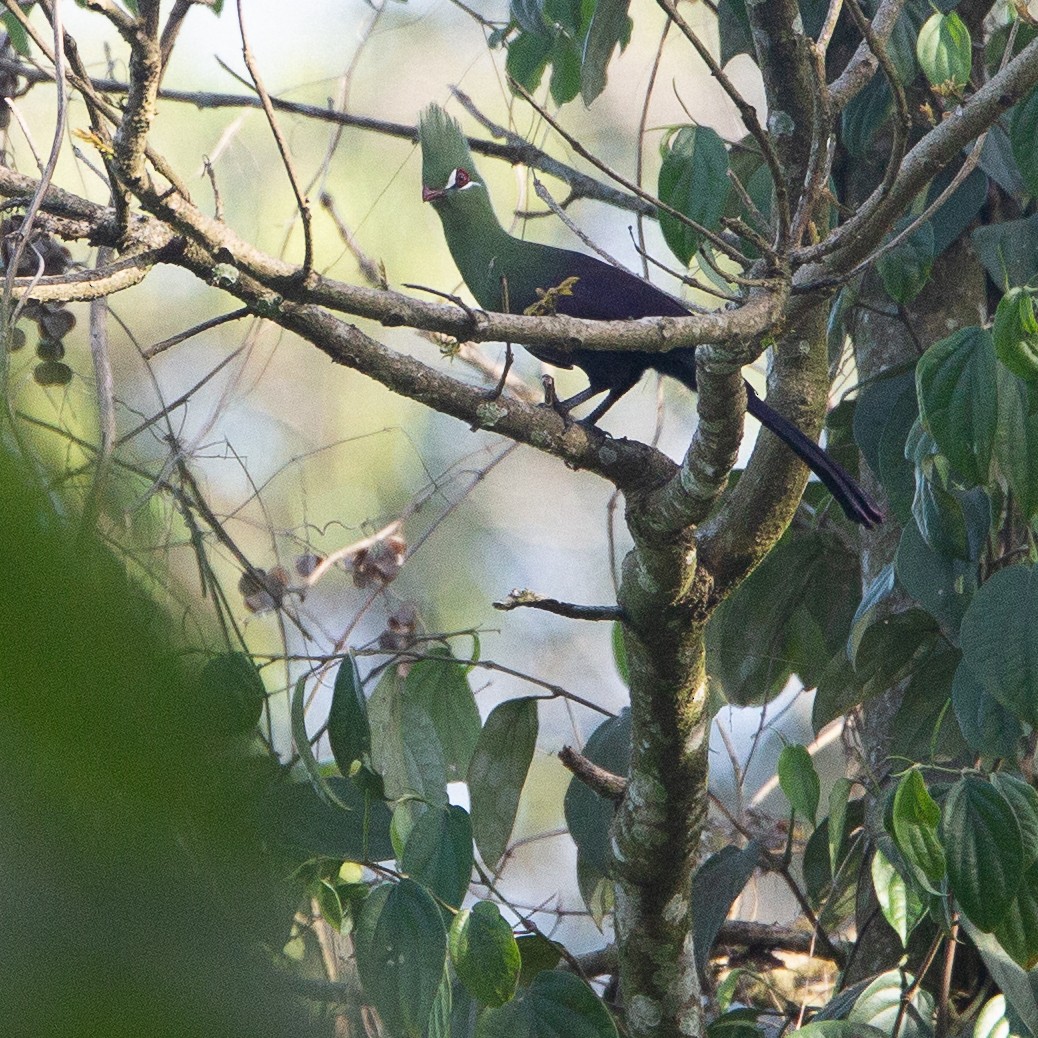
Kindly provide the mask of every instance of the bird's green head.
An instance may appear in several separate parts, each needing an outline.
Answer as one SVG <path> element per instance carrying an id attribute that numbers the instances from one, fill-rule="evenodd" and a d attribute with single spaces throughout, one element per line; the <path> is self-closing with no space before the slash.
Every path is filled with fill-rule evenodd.
<path id="1" fill-rule="evenodd" d="M 419 123 L 419 136 L 422 152 L 422 200 L 432 202 L 437 209 L 450 208 L 465 195 L 485 194 L 485 184 L 476 169 L 465 137 L 458 123 L 436 104 L 429 106 L 421 115 Z"/>

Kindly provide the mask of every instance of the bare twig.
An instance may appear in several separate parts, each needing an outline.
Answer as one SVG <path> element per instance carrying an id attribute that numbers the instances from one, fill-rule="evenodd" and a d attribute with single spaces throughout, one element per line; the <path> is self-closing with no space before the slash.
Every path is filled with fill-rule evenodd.
<path id="1" fill-rule="evenodd" d="M 585 606 L 544 597 L 527 590 L 512 590 L 505 599 L 493 603 L 493 607 L 501 611 L 509 611 L 521 608 L 533 608 L 571 619 L 594 621 L 609 621 L 614 622 L 623 620 L 623 610 L 617 606 Z"/>

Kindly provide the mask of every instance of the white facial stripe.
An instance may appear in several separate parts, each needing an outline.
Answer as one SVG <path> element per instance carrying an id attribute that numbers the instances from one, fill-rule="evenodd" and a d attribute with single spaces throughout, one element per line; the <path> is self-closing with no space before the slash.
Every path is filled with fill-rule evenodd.
<path id="1" fill-rule="evenodd" d="M 444 190 L 452 190 L 456 185 L 458 169 L 451 170 L 451 172 L 444 186 Z"/>

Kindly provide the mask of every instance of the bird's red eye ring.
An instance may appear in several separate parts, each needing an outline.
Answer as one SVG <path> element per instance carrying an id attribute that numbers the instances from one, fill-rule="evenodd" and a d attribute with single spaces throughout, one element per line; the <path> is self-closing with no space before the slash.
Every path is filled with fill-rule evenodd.
<path id="1" fill-rule="evenodd" d="M 470 174 L 463 168 L 458 168 L 454 171 L 453 178 L 453 182 L 451 186 L 456 189 L 461 189 L 467 186 L 471 180 Z"/>

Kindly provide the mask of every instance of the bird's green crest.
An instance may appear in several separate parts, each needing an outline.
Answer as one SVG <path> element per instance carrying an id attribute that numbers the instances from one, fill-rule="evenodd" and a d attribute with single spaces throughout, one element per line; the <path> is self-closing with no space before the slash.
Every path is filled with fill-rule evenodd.
<path id="1" fill-rule="evenodd" d="M 430 188 L 442 188 L 446 183 L 452 171 L 459 168 L 465 169 L 473 180 L 482 180 L 474 168 L 472 156 L 465 137 L 458 123 L 439 106 L 432 104 L 422 112 L 419 122 L 419 139 L 422 150 L 422 184 Z"/>

